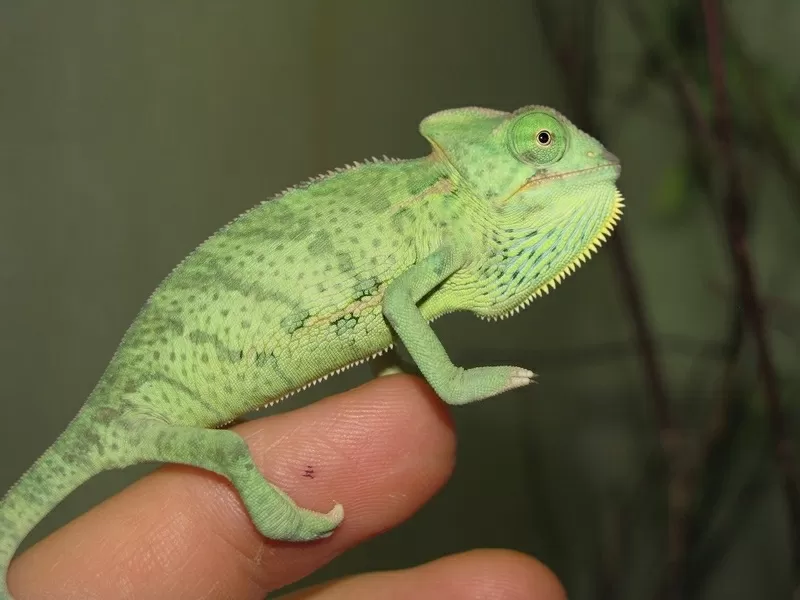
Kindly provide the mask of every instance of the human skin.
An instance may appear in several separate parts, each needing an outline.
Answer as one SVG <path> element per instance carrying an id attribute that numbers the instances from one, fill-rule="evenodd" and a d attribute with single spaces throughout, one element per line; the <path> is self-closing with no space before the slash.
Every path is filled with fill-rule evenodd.
<path id="1" fill-rule="evenodd" d="M 424 382 L 409 375 L 385 376 L 360 387 L 291 412 L 250 421 L 232 428 L 244 437 L 261 471 L 304 506 L 323 511 L 333 498 L 348 508 L 348 517 L 331 538 L 298 545 L 266 539 L 255 530 L 235 491 L 225 480 L 207 471 L 174 465 L 161 468 L 44 539 L 13 561 L 8 584 L 17 599 L 169 598 L 174 600 L 205 598 L 263 599 L 265 594 L 308 575 L 348 549 L 405 521 L 438 491 L 452 473 L 456 439 L 447 409 Z M 343 598 L 396 598 L 562 600 L 567 597 L 555 576 L 537 560 L 519 553 L 502 550 L 474 550 L 401 571 L 370 573 L 334 581 L 290 595 L 291 600 L 325 600 Z M 313 479 L 307 476 L 308 467 L 313 467 Z"/>

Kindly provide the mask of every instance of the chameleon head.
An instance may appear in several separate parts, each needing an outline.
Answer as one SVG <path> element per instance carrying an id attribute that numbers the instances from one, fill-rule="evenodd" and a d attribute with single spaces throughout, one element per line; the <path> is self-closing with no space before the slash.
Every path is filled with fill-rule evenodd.
<path id="1" fill-rule="evenodd" d="M 469 192 L 459 196 L 467 199 L 460 209 L 469 220 L 482 256 L 471 273 L 463 274 L 472 278 L 474 296 L 469 300 L 470 308 L 481 317 L 501 318 L 517 311 L 535 297 L 552 289 L 596 250 L 621 217 L 622 197 L 615 184 L 621 172 L 619 160 L 598 141 L 578 128 L 558 112 L 544 106 L 528 106 L 511 113 L 478 108 L 455 109 L 435 113 L 421 123 L 420 130 L 433 146 L 434 154 L 450 172 L 458 188 Z"/>

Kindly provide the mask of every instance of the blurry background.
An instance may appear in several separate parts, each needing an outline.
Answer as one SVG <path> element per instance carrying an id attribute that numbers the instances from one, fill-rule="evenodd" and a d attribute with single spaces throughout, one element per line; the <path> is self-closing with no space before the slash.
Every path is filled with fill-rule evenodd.
<path id="1" fill-rule="evenodd" d="M 540 375 L 538 386 L 454 411 L 460 442 L 457 471 L 445 490 L 407 524 L 338 559 L 316 577 L 417 564 L 444 554 L 481 546 L 510 547 L 534 554 L 559 575 L 573 600 L 676 598 L 717 599 L 790 598 L 798 580 L 798 458 L 786 455 L 800 418 L 798 357 L 800 340 L 800 156 L 800 64 L 797 60 L 800 3 L 793 0 L 734 1 L 701 3 L 694 0 L 524 0 L 367 2 L 5 2 L 0 9 L 0 460 L 0 490 L 5 490 L 67 424 L 94 385 L 131 319 L 155 285 L 189 250 L 232 217 L 287 186 L 332 167 L 373 155 L 416 156 L 429 152 L 416 127 L 421 117 L 440 109 L 471 104 L 511 110 L 529 103 L 552 104 L 599 138 L 622 160 L 626 215 L 614 241 L 558 289 L 512 320 L 490 325 L 465 314 L 446 317 L 435 325 L 456 362 L 530 364 Z M 37 529 L 31 543 L 145 472 L 143 468 L 101 475 L 75 493 Z M 368 379 L 366 366 L 334 379 L 282 406 L 286 410 Z M 727 104 L 731 118 L 714 122 Z"/>

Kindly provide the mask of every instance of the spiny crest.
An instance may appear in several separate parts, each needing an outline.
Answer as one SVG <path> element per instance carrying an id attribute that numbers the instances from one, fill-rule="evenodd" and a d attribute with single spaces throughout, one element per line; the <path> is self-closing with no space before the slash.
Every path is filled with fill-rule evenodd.
<path id="1" fill-rule="evenodd" d="M 290 192 L 305 188 L 311 185 L 342 173 L 350 171 L 356 168 L 370 164 L 393 164 L 405 162 L 406 160 L 383 155 L 382 157 L 372 157 L 333 168 L 324 173 L 313 176 L 299 183 L 288 187 L 241 213 L 206 237 L 204 241 L 185 257 L 167 274 L 167 278 L 183 266 L 202 245 L 227 229 L 237 221 L 263 205 L 278 199 Z M 158 289 L 156 289 L 147 300 L 145 305 L 151 301 Z"/>
<path id="2" fill-rule="evenodd" d="M 536 298 L 547 294 L 565 279 L 569 275 L 573 273 L 595 253 L 597 253 L 601 246 L 607 239 L 621 218 L 624 206 L 624 198 L 618 189 L 615 193 L 613 208 L 610 215 L 602 226 L 598 234 L 576 258 L 551 279 L 540 286 L 528 297 L 516 306 L 505 313 L 490 316 L 478 315 L 482 320 L 495 321 L 504 319 L 518 313 L 525 308 Z"/>
<path id="3" fill-rule="evenodd" d="M 373 157 L 360 161 L 356 161 L 331 169 L 324 173 L 309 178 L 299 183 L 286 188 L 274 196 L 263 201 L 260 204 L 272 201 L 288 193 L 299 189 L 303 189 L 314 183 L 322 181 L 331 177 L 369 164 L 396 163 L 404 162 L 404 159 L 393 158 L 383 154 L 382 158 Z"/>

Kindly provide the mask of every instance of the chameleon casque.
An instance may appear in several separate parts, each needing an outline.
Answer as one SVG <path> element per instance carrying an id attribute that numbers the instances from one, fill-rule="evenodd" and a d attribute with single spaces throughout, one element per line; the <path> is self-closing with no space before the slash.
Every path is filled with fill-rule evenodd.
<path id="1" fill-rule="evenodd" d="M 335 170 L 292 188 L 242 214 L 201 244 L 165 278 L 137 315 L 92 393 L 68 427 L 0 501 L 0 600 L 12 598 L 4 580 L 14 552 L 33 527 L 70 492 L 98 472 L 146 461 L 189 464 L 221 474 L 235 486 L 255 526 L 265 537 L 304 542 L 330 535 L 345 516 L 341 504 L 322 514 L 301 508 L 260 475 L 241 436 L 220 427 L 251 410 L 267 405 L 347 367 L 378 356 L 399 340 L 436 393 L 449 405 L 467 404 L 530 383 L 534 373 L 514 366 L 455 367 L 429 323 L 445 313 L 464 310 L 490 320 L 509 316 L 552 288 L 587 259 L 611 231 L 621 215 L 622 197 L 615 185 L 621 171 L 618 159 L 559 113 L 544 106 L 527 106 L 512 113 L 473 107 L 445 110 L 427 116 L 419 128 L 432 147 L 428 156 L 412 159 L 376 159 Z"/>

